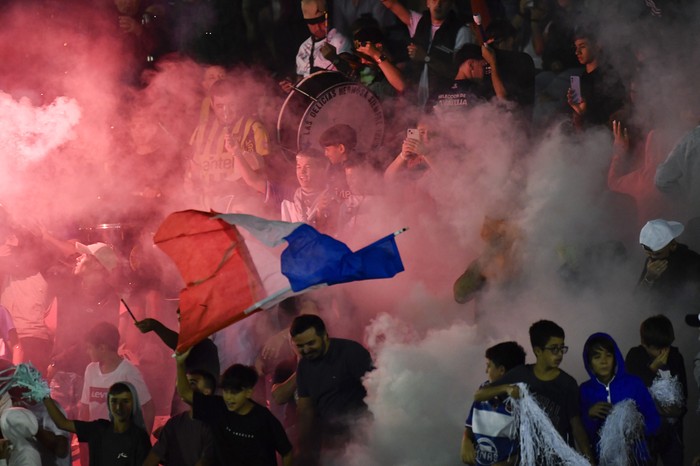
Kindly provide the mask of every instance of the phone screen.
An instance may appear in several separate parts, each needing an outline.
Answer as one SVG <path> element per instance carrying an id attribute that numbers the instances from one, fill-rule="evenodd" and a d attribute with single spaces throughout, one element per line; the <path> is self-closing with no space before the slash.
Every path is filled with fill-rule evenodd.
<path id="1" fill-rule="evenodd" d="M 578 76 L 571 76 L 570 79 L 571 89 L 574 91 L 573 100 L 576 104 L 581 102 L 581 94 L 580 77 Z"/>

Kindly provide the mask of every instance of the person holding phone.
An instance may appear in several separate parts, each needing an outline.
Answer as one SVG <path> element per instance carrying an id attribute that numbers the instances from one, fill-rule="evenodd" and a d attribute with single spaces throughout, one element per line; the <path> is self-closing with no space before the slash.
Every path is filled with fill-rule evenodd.
<path id="1" fill-rule="evenodd" d="M 403 141 L 401 151 L 387 168 L 384 173 L 384 179 L 388 181 L 393 181 L 403 174 L 407 174 L 412 178 L 420 178 L 432 167 L 430 152 L 432 145 L 430 142 L 430 124 L 427 116 L 423 116 L 417 123 L 416 127 L 407 129 L 406 137 Z"/>
<path id="2" fill-rule="evenodd" d="M 577 58 L 580 64 L 586 69 L 580 79 L 580 93 L 571 86 L 567 93 L 567 102 L 574 112 L 574 124 L 576 128 L 581 129 L 598 125 L 608 125 L 610 116 L 622 107 L 626 94 L 624 86 L 616 72 L 604 60 L 602 50 L 595 37 L 590 31 L 580 28 L 574 35 L 574 45 Z M 576 79 L 572 79 L 572 85 L 576 86 Z"/>

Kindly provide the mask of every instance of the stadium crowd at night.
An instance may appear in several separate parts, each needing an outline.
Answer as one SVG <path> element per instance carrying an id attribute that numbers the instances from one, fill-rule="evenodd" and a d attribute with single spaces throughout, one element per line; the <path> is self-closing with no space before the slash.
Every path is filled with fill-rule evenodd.
<path id="1" fill-rule="evenodd" d="M 8 0 L 0 3 L 0 378 L 0 464 L 11 466 L 231 466 L 665 465 L 700 465 L 700 95 L 695 87 L 700 69 L 700 3 L 689 0 L 176 0 Z"/>

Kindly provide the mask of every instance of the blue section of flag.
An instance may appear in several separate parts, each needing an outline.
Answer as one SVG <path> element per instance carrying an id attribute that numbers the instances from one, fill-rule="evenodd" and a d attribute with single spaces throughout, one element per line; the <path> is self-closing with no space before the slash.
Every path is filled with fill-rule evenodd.
<path id="1" fill-rule="evenodd" d="M 361 280 L 393 277 L 404 269 L 393 234 L 383 238 L 353 253 L 344 243 L 317 231 L 309 225 L 302 224 L 284 239 L 289 243 L 281 257 L 282 272 L 289 280 L 293 291 L 297 292 L 312 286 L 322 284 L 331 285 Z"/>

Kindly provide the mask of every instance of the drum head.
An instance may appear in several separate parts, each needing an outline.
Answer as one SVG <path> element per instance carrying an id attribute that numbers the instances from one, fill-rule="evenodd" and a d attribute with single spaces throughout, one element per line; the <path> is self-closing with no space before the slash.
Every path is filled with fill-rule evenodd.
<path id="1" fill-rule="evenodd" d="M 335 72 L 320 72 L 311 75 L 300 82 L 287 98 L 281 110 L 278 120 L 278 141 L 284 147 L 295 153 L 303 148 L 314 147 L 319 148 L 318 141 L 321 134 L 329 127 L 338 124 L 347 124 L 357 131 L 357 152 L 365 153 L 381 146 L 384 134 L 384 117 L 380 101 L 370 90 L 361 84 L 349 81 L 343 74 Z"/>

